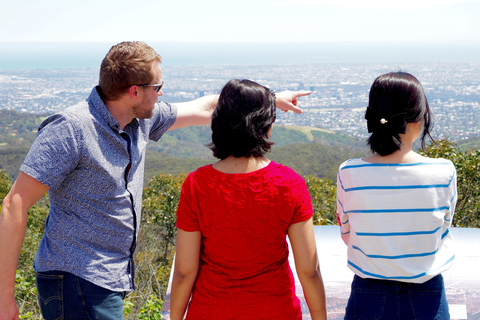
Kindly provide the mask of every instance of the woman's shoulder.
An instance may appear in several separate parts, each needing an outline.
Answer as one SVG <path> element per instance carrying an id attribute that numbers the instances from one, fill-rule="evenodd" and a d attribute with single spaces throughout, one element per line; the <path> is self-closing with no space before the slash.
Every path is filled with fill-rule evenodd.
<path id="1" fill-rule="evenodd" d="M 440 165 L 453 166 L 452 161 L 442 158 L 432 158 L 418 155 L 415 161 L 402 163 L 384 162 L 371 162 L 362 158 L 349 159 L 343 162 L 339 167 L 341 169 L 361 166 L 370 167 L 380 167 L 384 166 L 384 167 L 407 166 L 413 166 L 429 164 L 432 165 Z"/>
<path id="2" fill-rule="evenodd" d="M 271 161 L 267 168 L 269 173 L 275 175 L 279 177 L 287 177 L 291 179 L 298 180 L 304 180 L 296 171 L 289 167 L 285 165 Z"/>
<path id="3" fill-rule="evenodd" d="M 198 168 L 194 171 L 190 172 L 187 176 L 187 179 L 191 179 L 195 180 L 205 175 L 209 176 L 213 174 L 214 174 L 215 170 L 212 168 L 212 164 L 209 164 Z"/>
<path id="4" fill-rule="evenodd" d="M 271 171 L 285 172 L 296 173 L 293 169 L 287 166 L 280 163 L 274 162 L 275 161 L 270 161 L 269 165 L 266 167 Z"/>
<path id="5" fill-rule="evenodd" d="M 434 158 L 422 156 L 422 161 L 423 161 L 427 163 L 437 164 L 442 165 L 448 165 L 453 166 L 453 162 L 451 160 L 443 158 Z"/>
<path id="6" fill-rule="evenodd" d="M 339 166 L 339 170 L 340 170 L 347 167 L 364 165 L 368 163 L 361 158 L 353 158 L 345 161 Z"/>
<path id="7" fill-rule="evenodd" d="M 456 173 L 456 168 L 454 164 L 451 160 L 443 158 L 431 158 L 425 157 L 425 162 L 427 165 L 430 164 L 432 168 L 437 175 L 441 174 L 445 176 L 446 177 L 455 177 Z"/>
<path id="8" fill-rule="evenodd" d="M 435 175 L 440 175 L 451 176 L 456 172 L 455 166 L 452 161 L 444 158 L 434 158 L 422 156 L 419 161 L 411 164 L 407 164 L 407 166 L 410 166 L 412 171 L 416 171 L 420 174 L 428 174 L 435 173 Z"/>

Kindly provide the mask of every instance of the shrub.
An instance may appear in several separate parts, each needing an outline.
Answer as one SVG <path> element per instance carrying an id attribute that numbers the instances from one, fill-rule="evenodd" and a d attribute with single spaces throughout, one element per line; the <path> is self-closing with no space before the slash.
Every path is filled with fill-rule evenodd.
<path id="1" fill-rule="evenodd" d="M 462 150 L 455 144 L 447 140 L 440 140 L 430 145 L 425 152 L 420 152 L 426 156 L 436 158 L 443 158 L 451 160 L 455 165 L 457 173 L 457 187 L 458 197 L 453 224 L 454 227 L 459 227 L 480 228 L 480 155 L 477 150 L 473 149 Z"/>

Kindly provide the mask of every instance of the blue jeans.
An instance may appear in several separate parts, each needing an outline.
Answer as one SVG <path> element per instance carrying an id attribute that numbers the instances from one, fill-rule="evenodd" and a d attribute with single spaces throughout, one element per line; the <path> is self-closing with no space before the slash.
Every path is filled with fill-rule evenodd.
<path id="1" fill-rule="evenodd" d="M 126 294 L 125 292 L 115 292 L 98 286 L 92 283 L 67 272 L 55 271 L 37 272 L 36 277 L 39 304 L 42 315 L 46 320 L 91 319 L 97 319 L 114 320 L 123 319 L 123 300 Z"/>
<path id="2" fill-rule="evenodd" d="M 352 285 L 352 289 L 348 302 L 344 319 L 350 320 L 351 319 L 365 320 L 369 319 L 416 320 L 449 320 L 450 318 L 448 305 L 442 275 L 438 275 L 424 283 L 419 284 L 385 280 L 365 279 L 355 275 Z"/>

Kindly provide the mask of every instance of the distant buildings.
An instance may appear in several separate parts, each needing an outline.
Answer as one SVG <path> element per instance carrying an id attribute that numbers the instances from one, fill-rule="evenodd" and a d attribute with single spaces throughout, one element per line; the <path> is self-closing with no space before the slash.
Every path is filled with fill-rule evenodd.
<path id="1" fill-rule="evenodd" d="M 278 65 L 210 66 L 172 66 L 164 67 L 163 76 L 165 83 L 163 100 L 171 102 L 186 101 L 218 92 L 230 78 L 247 78 L 258 82 L 277 92 L 284 90 L 312 90 L 311 95 L 300 98 L 299 103 L 304 112 L 302 115 L 277 113 L 277 123 L 317 127 L 365 138 L 367 134 L 364 116 L 364 109 L 368 102 L 368 91 L 374 79 L 380 74 L 401 69 L 414 74 L 423 84 L 435 117 L 434 138 L 448 138 L 458 140 L 474 137 L 480 137 L 480 84 L 477 79 L 480 72 L 480 62 L 470 62 L 452 63 L 410 63 L 405 65 L 368 63 L 346 64 Z M 0 109 L 12 109 L 17 111 L 35 113 L 55 112 L 84 100 L 98 80 L 98 69 L 40 69 L 36 70 L 0 70 Z"/>

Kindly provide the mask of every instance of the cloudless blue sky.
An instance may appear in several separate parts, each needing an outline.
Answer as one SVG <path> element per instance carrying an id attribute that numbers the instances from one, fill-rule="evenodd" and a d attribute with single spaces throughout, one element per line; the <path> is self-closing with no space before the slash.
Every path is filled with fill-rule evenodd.
<path id="1" fill-rule="evenodd" d="M 378 0 L 247 0 L 238 1 L 218 0 L 151 0 L 136 1 L 116 0 L 84 0 L 80 1 L 50 0 L 9 0 L 2 3 L 2 18 L 0 22 L 0 42 L 97 42 L 106 41 L 112 43 L 127 40 L 196 42 L 285 42 L 380 41 L 469 41 L 480 42 L 480 0 L 404 0 L 400 1 Z"/>

